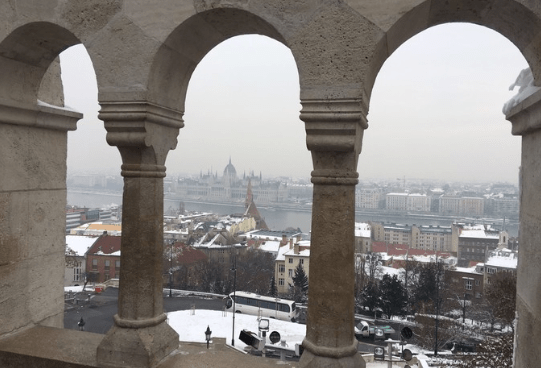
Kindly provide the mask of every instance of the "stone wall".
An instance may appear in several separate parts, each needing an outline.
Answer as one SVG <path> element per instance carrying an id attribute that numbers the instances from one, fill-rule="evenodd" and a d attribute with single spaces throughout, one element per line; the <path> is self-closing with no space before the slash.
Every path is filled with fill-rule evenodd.
<path id="1" fill-rule="evenodd" d="M 353 212 L 358 156 L 361 152 L 372 88 L 383 62 L 405 41 L 431 26 L 448 22 L 470 22 L 488 27 L 504 35 L 521 50 L 538 81 L 541 74 L 541 5 L 535 0 L 356 0 L 340 1 L 318 0 L 147 0 L 16 0 L 0 2 L 0 320 L 0 337 L 40 324 L 61 326 L 65 213 L 66 137 L 81 115 L 37 103 L 37 99 L 60 106 L 62 102 L 56 58 L 66 48 L 83 42 L 92 60 L 97 78 L 101 113 L 109 144 L 118 147 L 123 160 L 124 200 L 131 207 L 123 220 L 122 280 L 120 286 L 119 309 L 114 328 L 98 347 L 97 359 L 101 366 L 117 366 L 127 358 L 130 366 L 154 366 L 178 346 L 178 337 L 166 326 L 161 299 L 161 255 L 163 200 L 163 179 L 168 151 L 176 147 L 178 133 L 183 126 L 184 100 L 191 73 L 207 52 L 227 38 L 245 34 L 263 34 L 289 46 L 298 66 L 302 109 L 301 118 L 306 128 L 306 145 L 312 154 L 314 187 L 311 262 L 311 294 L 305 355 L 300 366 L 318 367 L 364 365 L 357 356 L 353 336 Z M 521 246 L 519 265 L 519 312 L 517 368 L 529 367 L 541 360 L 540 344 L 541 312 L 536 291 L 541 286 L 536 247 L 541 224 L 537 155 L 541 142 L 535 104 L 520 104 L 511 114 L 514 134 L 524 135 Z M 338 270 L 327 276 L 326 268 Z M 144 253 L 146 265 L 137 256 Z M 341 303 L 326 304 L 333 298 Z"/>

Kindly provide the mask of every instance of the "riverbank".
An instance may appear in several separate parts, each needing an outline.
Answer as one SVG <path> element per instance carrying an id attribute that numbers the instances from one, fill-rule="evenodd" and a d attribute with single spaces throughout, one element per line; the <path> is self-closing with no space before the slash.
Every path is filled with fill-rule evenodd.
<path id="1" fill-rule="evenodd" d="M 454 222 L 489 224 L 499 229 L 503 227 L 505 222 L 505 228 L 512 237 L 518 236 L 518 220 L 512 220 L 500 218 L 483 218 L 446 216 L 428 213 L 403 213 L 394 211 L 378 210 L 356 210 L 356 222 L 367 222 L 371 221 L 415 225 L 449 226 Z M 270 229 L 280 231 L 289 227 L 309 232 L 311 228 L 311 216 L 312 208 L 311 204 L 289 203 L 279 203 L 265 204 L 255 203 Z M 244 212 L 244 202 L 209 201 L 201 199 L 180 199 L 177 194 L 173 196 L 165 192 L 164 199 L 164 210 L 177 210 L 182 201 L 186 211 L 209 212 L 224 215 Z M 122 204 L 122 193 L 111 191 L 97 191 L 79 188 L 68 188 L 68 204 L 83 207 L 100 208 Z"/>

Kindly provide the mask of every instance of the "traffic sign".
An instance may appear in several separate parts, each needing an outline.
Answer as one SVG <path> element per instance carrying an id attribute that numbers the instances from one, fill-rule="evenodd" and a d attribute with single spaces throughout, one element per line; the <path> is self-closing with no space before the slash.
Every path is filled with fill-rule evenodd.
<path id="1" fill-rule="evenodd" d="M 406 339 L 410 339 L 413 335 L 413 334 L 412 330 L 408 327 L 404 327 L 401 331 L 401 336 Z"/>
<path id="2" fill-rule="evenodd" d="M 274 344 L 280 341 L 281 337 L 279 333 L 277 331 L 273 331 L 269 336 L 270 341 Z"/>

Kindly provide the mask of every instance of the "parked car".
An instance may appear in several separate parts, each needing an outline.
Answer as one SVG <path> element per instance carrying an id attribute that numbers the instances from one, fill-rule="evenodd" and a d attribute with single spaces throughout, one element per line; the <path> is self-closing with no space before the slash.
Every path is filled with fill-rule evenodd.
<path id="1" fill-rule="evenodd" d="M 371 337 L 377 340 L 383 340 L 389 338 L 391 334 L 395 334 L 395 330 L 389 325 L 381 326 L 370 325 L 365 321 L 360 321 L 355 327 L 355 335 L 358 340 L 361 338 L 367 338 Z"/>

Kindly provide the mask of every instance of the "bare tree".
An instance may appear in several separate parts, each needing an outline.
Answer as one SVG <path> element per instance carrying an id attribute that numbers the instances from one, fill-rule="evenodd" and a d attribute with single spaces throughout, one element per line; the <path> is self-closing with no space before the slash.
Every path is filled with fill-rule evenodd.
<path id="1" fill-rule="evenodd" d="M 476 353 L 462 356 L 454 365 L 457 368 L 467 368 L 476 367 L 493 368 L 512 367 L 513 347 L 513 333 L 506 333 L 508 334 L 490 335 L 479 345 L 478 344 Z"/>
<path id="2" fill-rule="evenodd" d="M 455 340 L 461 333 L 461 327 L 456 321 L 450 318 L 442 316 L 438 316 L 437 325 L 438 323 L 438 328 L 436 330 L 436 320 L 433 315 L 420 314 L 415 317 L 417 325 L 415 332 L 417 341 L 420 346 L 430 350 L 435 348 L 436 342 L 437 340 L 437 349 L 439 350 L 446 346 L 449 343 Z"/>
<path id="3" fill-rule="evenodd" d="M 485 297 L 488 303 L 492 307 L 494 315 L 497 318 L 503 323 L 509 326 L 513 329 L 513 322 L 515 318 L 516 302 L 516 285 L 517 281 L 515 273 L 505 272 L 499 272 L 490 277 L 490 283 L 485 288 Z"/>
<path id="4" fill-rule="evenodd" d="M 414 295 L 415 287 L 419 284 L 420 263 L 416 261 L 410 261 L 406 260 L 404 267 L 404 271 L 401 275 L 401 278 L 404 284 L 405 293 L 405 297 L 407 302 L 407 314 L 411 314 L 412 312 L 415 301 Z"/>

